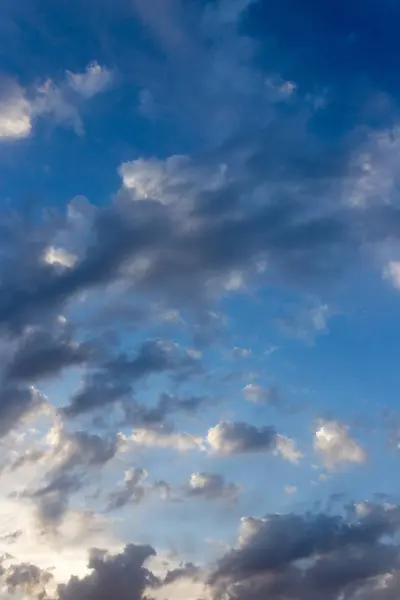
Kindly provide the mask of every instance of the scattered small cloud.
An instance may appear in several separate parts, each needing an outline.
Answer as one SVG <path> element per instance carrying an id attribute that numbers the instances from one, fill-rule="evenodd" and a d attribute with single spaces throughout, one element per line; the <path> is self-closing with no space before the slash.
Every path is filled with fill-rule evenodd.
<path id="1" fill-rule="evenodd" d="M 95 61 L 87 66 L 84 72 L 78 73 L 67 71 L 67 81 L 69 86 L 78 94 L 86 99 L 90 99 L 96 95 L 109 89 L 113 82 L 113 72 Z"/>
<path id="2" fill-rule="evenodd" d="M 365 463 L 367 457 L 366 451 L 356 440 L 351 437 L 349 429 L 346 425 L 336 421 L 326 421 L 322 420 L 319 423 L 314 439 L 314 447 L 316 451 L 320 456 L 326 468 L 332 470 L 344 466 L 352 465 Z"/>

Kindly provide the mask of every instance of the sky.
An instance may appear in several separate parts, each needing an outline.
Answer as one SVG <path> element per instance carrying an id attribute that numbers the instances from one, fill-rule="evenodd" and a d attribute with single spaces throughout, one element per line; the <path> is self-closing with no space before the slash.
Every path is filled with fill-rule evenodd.
<path id="1" fill-rule="evenodd" d="M 397 404 L 400 385 L 400 44 L 398 34 L 400 5 L 390 0 L 144 0 L 2 0 L 0 12 L 0 600 L 397 600 L 400 581 L 400 412 Z"/>

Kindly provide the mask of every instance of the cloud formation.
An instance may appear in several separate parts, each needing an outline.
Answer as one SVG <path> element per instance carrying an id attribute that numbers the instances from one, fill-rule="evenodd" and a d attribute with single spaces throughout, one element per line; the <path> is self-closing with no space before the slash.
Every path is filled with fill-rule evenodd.
<path id="1" fill-rule="evenodd" d="M 315 433 L 314 444 L 315 449 L 322 459 L 325 466 L 329 469 L 334 469 L 343 466 L 354 464 L 361 464 L 366 461 L 367 455 L 365 451 L 359 443 L 351 437 L 347 426 L 335 421 L 321 421 L 319 428 Z"/>
<path id="2" fill-rule="evenodd" d="M 235 500 L 241 488 L 239 485 L 232 483 L 226 483 L 223 476 L 215 474 L 200 472 L 192 473 L 188 486 L 188 495 L 195 497 L 202 497 L 208 500 L 215 500 L 219 499 L 231 501 Z"/>
<path id="3" fill-rule="evenodd" d="M 273 426 L 264 426 L 260 427 L 244 422 L 232 422 L 224 421 L 208 430 L 207 441 L 212 452 L 226 456 L 238 454 L 258 453 L 262 452 L 279 454 L 285 459 L 296 463 L 302 455 L 296 448 L 295 443 L 291 440 L 277 433 Z"/>

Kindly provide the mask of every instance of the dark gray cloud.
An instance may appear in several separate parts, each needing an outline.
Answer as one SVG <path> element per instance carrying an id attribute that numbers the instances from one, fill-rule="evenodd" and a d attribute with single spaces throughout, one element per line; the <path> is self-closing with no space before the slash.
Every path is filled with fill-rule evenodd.
<path id="1" fill-rule="evenodd" d="M 59 600 L 84 600 L 111 600 L 115 598 L 130 600 L 140 600 L 146 598 L 144 594 L 147 587 L 154 587 L 159 584 L 158 580 L 143 564 L 156 553 L 151 546 L 128 544 L 120 554 L 112 555 L 104 550 L 94 548 L 90 551 L 88 565 L 89 574 L 81 578 L 72 576 L 67 583 L 57 586 L 55 596 L 46 589 L 47 585 L 53 582 L 53 574 L 29 563 L 12 564 L 8 566 L 2 565 L 0 575 L 9 593 L 16 593 L 43 600 L 50 597 Z"/>
<path id="2" fill-rule="evenodd" d="M 65 336 L 53 337 L 49 331 L 34 331 L 30 332 L 23 338 L 10 362 L 7 366 L 5 373 L 5 378 L 10 381 L 26 382 L 33 382 L 39 379 L 58 376 L 65 368 L 81 365 L 87 361 L 90 355 L 90 347 L 86 344 L 75 343 Z"/>
<path id="3" fill-rule="evenodd" d="M 205 597 L 230 600 L 278 600 L 285 596 L 297 600 L 317 600 L 322 597 L 331 600 L 342 598 L 368 600 L 396 600 L 400 576 L 400 549 L 397 538 L 400 526 L 400 513 L 398 505 L 382 504 L 364 503 L 344 507 L 340 513 L 270 514 L 263 519 L 250 517 L 242 519 L 237 547 L 224 555 L 216 564 L 203 568 L 190 563 L 169 571 L 163 578 L 156 577 L 145 562 L 155 554 L 154 548 L 129 544 L 120 554 L 112 555 L 105 550 L 92 549 L 88 565 L 89 574 L 81 578 L 72 576 L 67 583 L 58 586 L 56 600 L 102 599 L 107 600 L 113 598 L 141 600 L 152 597 L 152 589 L 159 598 L 165 585 L 165 593 L 174 594 L 174 585 L 183 580 L 186 584 L 206 582 Z M 1 575 L 9 590 L 41 598 L 46 597 L 46 585 L 52 579 L 49 573 L 29 564 L 6 566 L 3 561 Z"/>
<path id="4" fill-rule="evenodd" d="M 38 391 L 34 387 L 6 385 L 0 388 L 0 436 L 4 436 L 17 426 L 22 418 L 37 409 L 44 403 L 44 399 Z"/>
<path id="5" fill-rule="evenodd" d="M 383 506 L 366 503 L 354 506 L 346 517 L 325 514 L 287 515 L 269 515 L 263 519 L 245 518 L 242 522 L 238 548 L 227 553 L 219 562 L 210 580 L 217 597 L 243 599 L 279 598 L 283 596 L 293 597 L 297 600 L 322 597 L 335 599 L 342 595 L 350 598 L 361 592 L 364 585 L 373 584 L 374 577 L 390 572 L 399 566 L 400 552 L 398 546 L 386 540 L 394 540 L 400 526 L 399 510 L 397 506 L 389 505 Z"/>
<path id="6" fill-rule="evenodd" d="M 90 573 L 81 579 L 77 577 L 73 577 L 65 584 L 58 586 L 58 600 L 112 600 L 116 598 L 123 600 L 139 600 L 145 597 L 144 593 L 146 588 L 154 583 L 156 579 L 144 565 L 145 561 L 156 554 L 154 549 L 149 546 L 138 546 L 130 544 L 119 554 L 112 556 L 103 551 L 92 550 L 88 566 Z"/>
<path id="7" fill-rule="evenodd" d="M 178 379 L 184 378 L 197 372 L 199 368 L 199 361 L 173 343 L 166 340 L 157 339 L 143 342 L 133 358 L 123 355 L 104 364 L 100 370 L 88 375 L 82 389 L 77 392 L 71 399 L 70 404 L 64 408 L 64 415 L 71 417 L 129 398 L 133 391 L 133 386 L 137 381 L 155 374 L 166 372 Z M 160 417 L 162 412 L 167 410 L 166 405 L 172 405 L 172 401 L 165 400 L 160 405 L 153 415 L 154 420 Z M 147 418 L 144 414 L 142 418 L 151 420 L 152 416 L 149 411 Z M 141 411 L 139 409 L 131 408 L 132 413 Z M 187 406 L 191 406 L 188 401 Z"/>
<path id="8" fill-rule="evenodd" d="M 3 569 L 2 577 L 8 592 L 14 594 L 21 594 L 27 597 L 34 597 L 41 600 L 47 598 L 46 586 L 52 579 L 52 574 L 48 571 L 43 570 L 33 564 L 27 563 L 22 563 L 18 564 L 13 564 Z"/>
<path id="9" fill-rule="evenodd" d="M 120 489 L 110 493 L 108 497 L 108 501 L 107 510 L 110 511 L 122 508 L 130 503 L 138 503 L 142 501 L 147 490 L 143 484 L 144 479 L 147 477 L 147 472 L 140 468 L 134 468 L 126 472 L 123 484 Z"/>
<path id="10" fill-rule="evenodd" d="M 43 487 L 31 493 L 25 492 L 22 496 L 31 498 L 35 503 L 37 510 L 37 515 L 40 525 L 45 528 L 59 525 L 64 515 L 68 509 L 71 495 L 80 490 L 83 484 L 82 477 L 76 474 L 60 472 L 52 476 L 50 482 Z"/>

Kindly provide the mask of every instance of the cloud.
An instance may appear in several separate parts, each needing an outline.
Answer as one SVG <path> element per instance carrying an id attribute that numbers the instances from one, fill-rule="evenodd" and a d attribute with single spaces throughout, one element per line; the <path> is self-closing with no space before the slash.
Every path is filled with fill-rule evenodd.
<path id="1" fill-rule="evenodd" d="M 40 85 L 35 86 L 31 89 L 24 89 L 13 81 L 3 82 L 3 88 L 0 98 L 0 142 L 24 139 L 31 134 L 36 118 L 50 117 L 57 123 L 70 127 L 79 135 L 83 134 L 83 124 L 76 101 L 68 93 L 69 88 L 84 99 L 89 100 L 99 93 L 109 88 L 113 80 L 113 73 L 95 62 L 87 66 L 85 73 L 66 72 L 66 80 L 61 80 L 56 82 L 49 78 Z"/>
<path id="2" fill-rule="evenodd" d="M 396 540 L 400 525 L 399 506 L 364 502 L 347 506 L 338 514 L 319 512 L 269 514 L 262 518 L 242 517 L 236 547 L 230 549 L 214 563 L 204 568 L 189 563 L 167 570 L 164 576 L 151 571 L 156 565 L 154 561 L 155 552 L 152 547 L 129 544 L 120 552 L 115 554 L 95 548 L 89 554 L 88 573 L 81 577 L 73 576 L 65 583 L 57 586 L 51 596 L 57 600 L 103 598 L 133 599 L 180 597 L 223 598 L 230 600 L 260 600 L 267 597 L 273 600 L 288 597 L 298 600 L 323 597 L 332 600 L 343 596 L 382 600 L 395 597 L 399 579 L 399 566 L 400 549 Z M 6 565 L 3 558 L 2 577 L 10 592 L 24 592 L 29 596 L 45 598 L 49 583 L 53 584 L 50 572 L 27 563 Z"/>
<path id="3" fill-rule="evenodd" d="M 83 123 L 77 107 L 66 95 L 64 91 L 63 85 L 59 86 L 49 78 L 44 84 L 37 88 L 35 98 L 31 102 L 31 109 L 33 117 L 45 117 L 53 119 L 56 123 L 72 128 L 77 135 L 83 135 L 84 131 Z"/>
<path id="4" fill-rule="evenodd" d="M 280 392 L 277 387 L 273 386 L 268 388 L 264 388 L 254 383 L 251 383 L 246 385 L 243 389 L 243 393 L 247 401 L 259 404 L 269 404 L 276 405 L 280 403 L 281 397 Z"/>
<path id="5" fill-rule="evenodd" d="M 77 257 L 69 252 L 62 248 L 55 248 L 54 246 L 50 246 L 45 250 L 44 260 L 49 264 L 58 265 L 62 267 L 70 268 L 73 267 L 77 260 Z"/>
<path id="6" fill-rule="evenodd" d="M 146 471 L 140 468 L 135 468 L 127 470 L 125 473 L 123 485 L 121 489 L 110 493 L 108 497 L 108 503 L 107 510 L 110 511 L 122 508 L 129 503 L 138 503 L 142 501 L 146 492 L 146 488 L 142 485 L 148 474 Z"/>
<path id="7" fill-rule="evenodd" d="M 208 430 L 207 440 L 212 450 L 218 453 L 228 455 L 255 452 L 273 452 L 276 447 L 277 435 L 274 427 L 258 427 L 242 422 L 228 422 L 224 421 Z"/>
<path id="8" fill-rule="evenodd" d="M 104 551 L 92 549 L 88 565 L 89 574 L 83 578 L 73 577 L 65 584 L 60 585 L 58 589 L 57 600 L 111 600 L 115 598 L 122 600 L 141 600 L 144 596 L 144 592 L 147 587 L 155 582 L 155 578 L 144 565 L 145 561 L 156 554 L 151 546 L 137 546 L 130 543 L 120 554 L 111 555 Z"/>
<path id="9" fill-rule="evenodd" d="M 6 385 L 0 389 L 0 437 L 4 436 L 19 424 L 23 418 L 37 411 L 45 402 L 44 398 L 34 386 L 22 386 Z"/>
<path id="10" fill-rule="evenodd" d="M 5 370 L 5 379 L 11 382 L 33 382 L 48 377 L 57 377 L 65 368 L 82 365 L 90 358 L 90 345 L 76 343 L 65 334 L 54 335 L 49 331 L 32 329 L 27 331 L 20 341 L 15 352 Z"/>
<path id="11" fill-rule="evenodd" d="M 0 99 L 0 141 L 15 140 L 22 139 L 28 137 L 32 129 L 31 112 L 31 108 L 29 102 L 26 98 L 23 90 L 16 85 L 11 91 L 9 96 Z"/>
<path id="12" fill-rule="evenodd" d="M 40 526 L 44 528 L 56 528 L 60 526 L 69 508 L 70 498 L 81 489 L 92 472 L 100 469 L 115 457 L 119 449 L 119 438 L 109 439 L 84 431 L 78 431 L 71 433 L 66 432 L 62 425 L 56 424 L 46 435 L 47 449 L 24 455 L 16 459 L 11 467 L 13 472 L 29 464 L 36 466 L 42 476 L 42 482 L 34 489 L 27 488 L 19 495 L 23 498 L 32 500 L 37 508 L 37 515 Z"/>
<path id="13" fill-rule="evenodd" d="M 314 447 L 316 451 L 321 457 L 325 466 L 329 469 L 335 469 L 339 467 L 354 464 L 361 464 L 365 462 L 367 458 L 366 452 L 360 444 L 350 436 L 348 427 L 336 421 L 321 421 L 318 429 L 315 434 L 314 443 Z"/>
<path id="14" fill-rule="evenodd" d="M 140 446 L 158 448 L 168 448 L 176 450 L 180 452 L 186 452 L 190 450 L 204 450 L 204 441 L 201 437 L 192 435 L 185 432 L 176 432 L 166 429 L 161 428 L 157 430 L 147 429 L 141 429 L 139 428 L 134 430 L 129 439 L 134 443 Z"/>
<path id="15" fill-rule="evenodd" d="M 209 429 L 206 439 L 211 451 L 226 456 L 238 454 L 243 454 L 265 452 L 281 456 L 282 458 L 291 462 L 296 463 L 301 459 L 302 453 L 297 450 L 295 442 L 291 439 L 277 433 L 274 427 L 270 426 L 264 426 L 260 427 L 244 422 L 234 422 L 224 421 Z"/>
<path id="16" fill-rule="evenodd" d="M 44 599 L 47 598 L 47 590 L 48 584 L 52 582 L 53 575 L 48 571 L 43 570 L 32 564 L 24 563 L 12 564 L 6 568 L 2 574 L 7 591 L 11 594 L 13 593 L 22 594 L 26 597 L 35 597 Z"/>
<path id="17" fill-rule="evenodd" d="M 140 346 L 135 356 L 131 358 L 123 354 L 106 362 L 100 369 L 88 375 L 84 381 L 82 387 L 74 394 L 69 403 L 63 410 L 65 415 L 69 417 L 75 417 L 80 414 L 97 409 L 100 409 L 129 397 L 132 392 L 132 385 L 142 379 L 157 374 L 165 372 L 171 373 L 177 379 L 189 377 L 199 370 L 199 361 L 170 340 L 156 339 L 144 341 Z M 134 418 L 135 409 L 138 414 L 140 410 L 137 406 L 129 410 Z M 161 412 L 164 407 L 160 407 Z"/>
<path id="18" fill-rule="evenodd" d="M 295 464 L 297 464 L 303 455 L 297 448 L 294 440 L 278 434 L 277 436 L 275 453 L 279 455 L 283 458 Z"/>
<path id="19" fill-rule="evenodd" d="M 162 160 L 154 158 L 150 159 L 139 159 L 122 164 L 119 170 L 124 188 L 130 192 L 130 198 L 135 201 L 154 201 L 177 208 L 184 213 L 192 208 L 198 195 L 219 190 L 224 181 L 226 166 L 222 164 L 215 168 L 206 164 L 202 165 L 194 163 L 190 157 L 185 155 L 174 155 Z"/>
<path id="20" fill-rule="evenodd" d="M 278 322 L 283 332 L 292 337 L 300 339 L 309 342 L 313 342 L 316 336 L 328 333 L 328 322 L 332 314 L 331 310 L 327 304 L 318 304 L 309 308 L 302 308 L 299 310 L 294 309 L 293 314 L 280 318 Z"/>
<path id="21" fill-rule="evenodd" d="M 290 514 L 271 514 L 262 519 L 249 517 L 242 519 L 237 548 L 233 549 L 220 559 L 210 579 L 217 597 L 258 599 L 265 598 L 293 597 L 297 600 L 314 597 L 338 598 L 342 592 L 359 590 L 376 576 L 390 571 L 395 564 L 399 549 L 391 543 L 383 543 L 384 538 L 394 538 L 400 526 L 398 507 L 366 504 L 365 509 L 353 504 L 353 511 L 346 517 L 321 513 L 304 515 Z"/>
<path id="22" fill-rule="evenodd" d="M 384 278 L 390 281 L 395 289 L 400 290 L 400 262 L 396 261 L 389 261 L 389 262 L 384 269 L 383 274 Z"/>
<path id="23" fill-rule="evenodd" d="M 204 498 L 208 500 L 219 500 L 217 499 L 232 501 L 236 500 L 237 496 L 240 491 L 240 486 L 234 483 L 227 483 L 222 475 L 213 474 L 201 472 L 196 472 L 191 475 L 187 491 L 189 496 Z"/>
<path id="24" fill-rule="evenodd" d="M 85 72 L 81 73 L 74 73 L 70 71 L 67 71 L 67 81 L 69 86 L 77 93 L 86 99 L 90 99 L 96 95 L 107 90 L 111 85 L 113 81 L 113 73 L 105 67 L 96 62 L 93 62 L 87 66 Z"/>
<path id="25" fill-rule="evenodd" d="M 204 396 L 195 396 L 181 397 L 165 393 L 161 393 L 155 406 L 149 406 L 130 401 L 125 403 L 123 407 L 125 420 L 125 424 L 128 424 L 136 428 L 145 428 L 150 429 L 165 426 L 168 417 L 176 413 L 191 415 L 195 414 L 208 403 L 210 399 Z"/>

